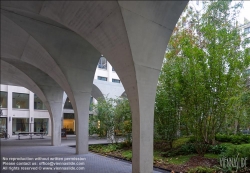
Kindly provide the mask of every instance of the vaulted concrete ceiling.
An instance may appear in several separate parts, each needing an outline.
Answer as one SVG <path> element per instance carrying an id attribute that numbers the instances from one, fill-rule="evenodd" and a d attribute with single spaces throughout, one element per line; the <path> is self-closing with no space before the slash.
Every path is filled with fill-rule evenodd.
<path id="1" fill-rule="evenodd" d="M 4 52 L 0 57 L 9 58 L 20 57 L 26 45 L 30 45 L 29 48 L 35 47 L 38 52 L 46 52 L 45 55 L 38 57 L 38 59 L 31 59 L 37 56 L 35 52 L 26 62 L 46 73 L 54 80 L 67 92 L 77 115 L 77 123 L 81 122 L 83 124 L 77 124 L 77 129 L 78 135 L 76 145 L 77 153 L 85 153 L 88 151 L 87 142 L 83 139 L 87 137 L 88 128 L 80 130 L 80 126 L 87 126 L 88 118 L 88 107 L 95 69 L 100 54 L 104 55 L 116 70 L 122 82 L 131 105 L 133 117 L 133 172 L 141 172 L 145 173 L 152 172 L 153 142 L 153 119 L 156 88 L 159 74 L 164 54 L 169 39 L 176 23 L 180 15 L 188 1 L 1 1 L 1 17 L 10 24 L 7 28 L 7 22 L 0 30 L 6 32 L 12 32 L 7 38 L 1 39 L 1 43 L 5 43 L 6 47 L 3 47 Z M 22 40 L 19 47 L 12 48 L 13 45 L 17 44 L 18 39 Z M 6 53 L 12 51 L 15 56 L 7 56 Z M 11 40 L 13 35 L 15 39 Z"/>

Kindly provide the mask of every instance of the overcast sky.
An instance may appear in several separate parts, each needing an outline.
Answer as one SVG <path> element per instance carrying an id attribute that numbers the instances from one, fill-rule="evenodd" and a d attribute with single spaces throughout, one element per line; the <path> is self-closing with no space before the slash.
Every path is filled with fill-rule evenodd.
<path id="1" fill-rule="evenodd" d="M 244 21 L 244 17 L 248 19 L 250 22 L 250 1 L 248 0 L 244 0 L 243 7 L 242 11 L 241 9 L 240 19 L 240 23 L 244 24 L 243 23 Z"/>

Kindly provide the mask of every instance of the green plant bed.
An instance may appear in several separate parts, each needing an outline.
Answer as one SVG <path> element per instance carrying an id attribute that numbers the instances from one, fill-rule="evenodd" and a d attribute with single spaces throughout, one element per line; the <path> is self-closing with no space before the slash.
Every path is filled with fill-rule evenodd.
<path id="1" fill-rule="evenodd" d="M 163 151 L 155 150 L 154 153 L 154 167 L 167 170 L 174 170 L 180 172 L 184 170 L 187 172 L 188 168 L 191 167 L 199 166 L 200 163 L 197 162 L 200 160 L 206 160 L 202 163 L 203 167 L 205 162 L 206 163 L 210 162 L 210 160 L 217 160 L 217 159 L 216 155 L 212 154 L 205 155 L 205 157 L 201 159 L 197 154 L 176 155 L 168 157 L 164 157 L 162 153 L 164 153 Z M 132 160 L 132 147 L 129 147 L 125 144 L 120 143 L 118 144 L 112 144 L 104 145 L 100 144 L 96 145 L 91 145 L 89 146 L 89 150 L 96 153 L 100 153 L 100 154 L 117 158 L 130 161 Z M 183 145 L 178 148 L 180 148 L 186 145 L 186 144 Z"/>

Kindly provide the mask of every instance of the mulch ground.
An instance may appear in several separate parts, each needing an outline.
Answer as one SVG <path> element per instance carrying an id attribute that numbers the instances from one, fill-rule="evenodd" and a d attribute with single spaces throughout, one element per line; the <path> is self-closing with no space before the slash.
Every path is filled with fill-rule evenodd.
<path id="1" fill-rule="evenodd" d="M 165 169 L 169 170 L 173 172 L 187 172 L 190 168 L 194 168 L 198 166 L 212 167 L 219 164 L 217 159 L 211 159 L 198 156 L 192 156 L 189 161 L 184 164 L 180 165 L 176 165 L 164 163 L 155 163 L 154 166 Z"/>

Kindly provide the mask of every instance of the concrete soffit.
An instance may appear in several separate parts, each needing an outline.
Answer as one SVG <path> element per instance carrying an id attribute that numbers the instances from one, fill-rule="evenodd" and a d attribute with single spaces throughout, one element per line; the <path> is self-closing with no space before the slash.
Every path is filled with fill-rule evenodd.
<path id="1" fill-rule="evenodd" d="M 28 76 L 20 70 L 18 69 L 14 66 L 5 61 L 1 60 L 1 83 L 4 84 L 9 85 L 13 85 L 22 86 L 28 89 L 37 95 L 43 102 L 47 108 L 49 112 L 49 114 L 52 120 L 53 120 L 53 117 L 50 106 L 43 92 L 37 84 Z"/>
<path id="2" fill-rule="evenodd" d="M 60 68 L 51 56 L 41 44 L 23 29 L 12 20 L 5 16 L 1 10 L 1 18 L 2 22 L 1 29 L 1 58 L 5 58 L 7 60 L 15 59 L 19 61 L 30 65 L 42 71 L 47 74 L 61 86 L 67 93 L 71 98 L 73 104 L 75 99 L 71 96 L 73 95 L 67 80 Z M 77 109 L 74 107 L 75 111 Z"/>

